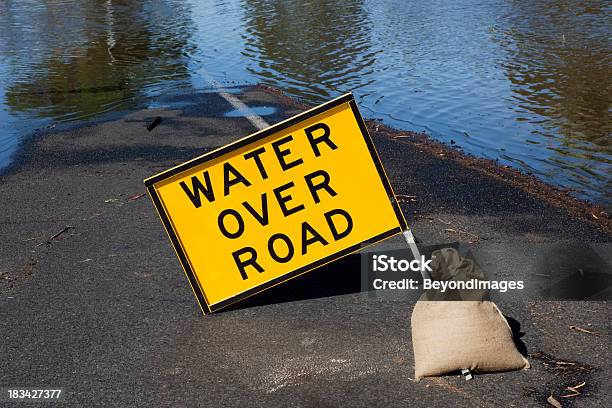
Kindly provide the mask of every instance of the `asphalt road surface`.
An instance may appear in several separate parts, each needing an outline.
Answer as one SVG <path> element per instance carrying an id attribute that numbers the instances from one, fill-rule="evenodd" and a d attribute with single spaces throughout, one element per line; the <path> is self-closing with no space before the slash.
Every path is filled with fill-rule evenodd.
<path id="1" fill-rule="evenodd" d="M 413 382 L 413 357 L 409 321 L 415 298 L 361 291 L 358 255 L 351 256 L 248 300 L 230 310 L 203 317 L 150 199 L 145 195 L 144 178 L 253 132 L 253 124 L 242 117 L 224 117 L 233 107 L 215 91 L 194 95 L 168 97 L 160 102 L 181 108 L 137 111 L 115 119 L 80 127 L 49 131 L 24 147 L 15 165 L 0 177 L 0 387 L 48 387 L 65 389 L 62 406 L 149 407 L 153 406 L 362 407 L 449 406 L 541 406 L 552 392 L 566 406 L 610 406 L 610 305 L 604 301 L 543 301 L 528 293 L 497 298 L 501 310 L 515 321 L 532 365 L 532 370 L 475 376 L 471 382 L 455 375 Z M 455 161 L 420 151 L 417 147 L 371 132 L 396 194 L 416 196 L 401 203 L 417 237 L 428 245 L 464 241 L 489 273 L 517 280 L 533 272 L 533 255 L 564 242 L 587 244 L 609 266 L 611 258 L 610 236 L 592 223 L 585 222 L 519 188 Z M 300 107 L 260 88 L 235 89 L 233 94 L 247 105 L 277 108 L 266 120 L 271 124 L 300 112 Z M 563 398 L 565 387 L 584 383 L 579 397 Z M 145 129 L 157 115 L 163 119 L 153 130 Z M 0 406 L 29 406 L 0 399 Z M 569 326 L 584 328 L 596 334 L 572 330 Z"/>

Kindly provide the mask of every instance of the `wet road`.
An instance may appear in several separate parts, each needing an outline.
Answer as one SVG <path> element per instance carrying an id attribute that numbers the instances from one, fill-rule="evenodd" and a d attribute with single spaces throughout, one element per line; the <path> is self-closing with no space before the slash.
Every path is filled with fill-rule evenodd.
<path id="1" fill-rule="evenodd" d="M 4 243 L 0 248 L 0 338 L 0 384 L 12 387 L 45 386 L 65 389 L 65 407 L 236 406 L 278 407 L 387 406 L 542 406 L 552 391 L 559 399 L 566 386 L 586 382 L 576 406 L 606 406 L 609 377 L 610 307 L 607 302 L 541 302 L 522 294 L 497 300 L 502 312 L 518 321 L 529 353 L 544 352 L 550 358 L 530 357 L 533 370 L 478 376 L 471 382 L 455 375 L 412 383 L 413 359 L 409 319 L 415 299 L 394 293 L 374 295 L 360 291 L 360 268 L 350 256 L 251 299 L 234 310 L 202 316 L 149 197 L 134 198 L 145 191 L 142 179 L 254 131 L 254 125 L 244 118 L 225 116 L 235 108 L 214 92 L 165 98 L 157 102 L 183 108 L 141 110 L 113 121 L 51 133 L 30 146 L 11 173 L 0 177 L 0 201 L 4 206 L 0 218 Z M 536 245 L 560 245 L 560 237 L 580 237 L 580 242 L 590 242 L 606 260 L 610 261 L 609 235 L 522 190 L 451 160 L 441 160 L 437 154 L 424 153 L 419 147 L 387 138 L 372 128 L 374 141 L 396 193 L 417 195 L 417 202 L 405 201 L 401 206 L 416 234 L 427 243 L 443 243 L 467 238 L 456 234 L 458 229 L 483 238 L 472 246 L 486 271 L 510 279 L 525 279 L 536 259 L 532 253 Z M 269 106 L 276 112 L 267 118 L 272 124 L 299 111 L 274 94 L 251 88 L 232 90 L 246 106 Z M 576 362 L 581 369 L 556 370 L 555 361 Z M 600 332 L 597 337 L 568 330 L 570 324 Z M 158 115 L 163 120 L 150 133 L 146 128 Z M 420 171 L 409 164 L 419 157 Z M 473 197 L 476 189 L 482 190 L 482 197 Z M 68 226 L 74 227 L 50 239 Z"/>

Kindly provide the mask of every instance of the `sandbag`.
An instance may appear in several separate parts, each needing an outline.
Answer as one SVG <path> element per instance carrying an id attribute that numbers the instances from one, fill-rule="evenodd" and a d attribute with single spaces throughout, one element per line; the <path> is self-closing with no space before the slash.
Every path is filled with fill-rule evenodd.
<path id="1" fill-rule="evenodd" d="M 530 368 L 529 363 L 517 350 L 513 340 L 512 332 L 504 316 L 493 302 L 486 300 L 487 294 L 482 291 L 470 294 L 462 294 L 462 298 L 474 299 L 475 295 L 481 300 L 427 300 L 441 298 L 433 293 L 424 293 L 415 305 L 411 319 L 413 344 L 415 361 L 415 377 L 418 381 L 421 377 L 447 374 L 466 368 L 476 373 L 509 371 Z M 474 278 L 483 279 L 484 275 L 471 260 L 467 261 L 458 255 L 457 251 L 451 248 L 446 248 L 432 253 L 432 279 L 444 280 Z"/>
<path id="2" fill-rule="evenodd" d="M 529 368 L 529 362 L 519 353 L 514 344 L 510 327 L 496 305 L 490 301 L 424 301 L 420 300 L 416 303 L 412 316 L 412 333 L 415 362 L 415 378 L 420 379 L 426 376 L 442 375 L 466 368 L 476 373 L 509 371 Z"/>

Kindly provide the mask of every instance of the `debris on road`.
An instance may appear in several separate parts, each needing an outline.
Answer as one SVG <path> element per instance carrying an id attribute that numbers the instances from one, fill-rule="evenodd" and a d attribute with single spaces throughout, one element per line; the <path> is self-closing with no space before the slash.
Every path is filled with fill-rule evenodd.
<path id="1" fill-rule="evenodd" d="M 540 361 L 545 369 L 550 370 L 555 376 L 553 381 L 547 383 L 545 388 L 534 389 L 534 393 L 540 395 L 542 403 L 551 392 L 551 387 L 553 387 L 552 392 L 560 398 L 567 400 L 573 398 L 585 398 L 589 396 L 588 387 L 593 381 L 590 380 L 594 368 L 586 364 L 577 362 L 565 361 L 543 352 L 537 352 L 528 354 L 532 359 Z M 567 385 L 569 384 L 577 384 L 575 385 Z"/>
<path id="2" fill-rule="evenodd" d="M 570 330 L 572 330 L 576 332 L 588 334 L 596 336 L 599 336 L 599 333 L 586 329 L 577 326 L 571 325 L 569 326 L 568 326 Z"/>
<path id="3" fill-rule="evenodd" d="M 154 118 L 154 119 L 151 123 L 146 126 L 148 127 L 146 127 L 149 132 L 153 130 L 155 127 L 161 123 L 162 119 L 160 116 L 158 116 Z"/>
<path id="4" fill-rule="evenodd" d="M 456 227 L 450 222 L 445 221 L 439 218 L 438 219 L 438 220 L 449 227 L 444 229 L 444 232 L 460 235 L 466 235 L 472 238 L 467 242 L 471 244 L 475 243 L 481 240 L 487 240 L 487 238 L 483 237 L 477 235 L 461 229 Z"/>
<path id="5" fill-rule="evenodd" d="M 556 408 L 562 408 L 562 406 L 560 402 L 558 400 L 554 398 L 553 394 L 552 394 L 548 397 L 547 401 L 548 403 Z"/>
<path id="6" fill-rule="evenodd" d="M 550 369 L 563 371 L 567 370 L 576 371 L 583 371 L 588 372 L 592 371 L 592 367 L 588 365 L 575 362 L 566 361 L 562 360 L 558 360 L 549 354 L 542 352 L 529 353 L 529 357 L 539 360 L 543 363 L 544 367 Z"/>
<path id="7" fill-rule="evenodd" d="M 70 230 L 76 228 L 73 226 L 65 226 L 64 228 L 55 234 L 53 235 L 48 239 L 47 240 L 40 243 L 36 246 L 40 246 L 44 244 L 51 244 L 52 241 L 57 238 L 64 233 Z"/>
<path id="8" fill-rule="evenodd" d="M 135 201 L 141 198 L 146 195 L 146 193 L 143 193 L 139 194 L 128 197 L 127 201 Z"/>
<path id="9" fill-rule="evenodd" d="M 472 380 L 473 378 L 473 377 L 469 369 L 463 369 L 462 368 L 461 373 L 466 381 Z"/>
<path id="10" fill-rule="evenodd" d="M 37 263 L 37 261 L 33 258 L 28 261 L 28 263 L 24 266 L 23 270 L 23 274 L 27 276 L 27 275 L 31 275 L 33 273 L 34 267 Z"/>
<path id="11" fill-rule="evenodd" d="M 416 202 L 417 200 L 417 196 L 415 195 L 410 195 L 396 194 L 396 197 L 399 202 Z"/>
<path id="12" fill-rule="evenodd" d="M 52 236 L 50 237 L 48 241 L 52 241 L 54 239 L 58 237 L 62 234 L 66 232 L 71 229 L 73 229 L 76 227 L 72 226 L 67 226 L 63 228 L 63 229 Z"/>
<path id="13" fill-rule="evenodd" d="M 23 239 L 23 242 L 27 242 L 37 240 L 43 238 L 41 237 L 30 237 L 32 238 Z"/>
<path id="14" fill-rule="evenodd" d="M 579 389 L 585 386 L 587 382 L 583 382 L 581 383 L 571 387 L 569 386 L 565 388 L 565 389 L 572 392 L 572 394 L 570 394 L 562 395 L 561 398 L 570 398 L 575 397 L 581 395 L 581 393 Z"/>

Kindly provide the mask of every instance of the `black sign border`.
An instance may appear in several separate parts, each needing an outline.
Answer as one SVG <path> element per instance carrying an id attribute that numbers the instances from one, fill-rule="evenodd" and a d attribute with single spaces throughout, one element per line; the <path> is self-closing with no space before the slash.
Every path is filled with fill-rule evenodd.
<path id="1" fill-rule="evenodd" d="M 335 99 L 267 128 L 227 145 L 146 179 L 144 182 L 156 209 L 168 234 L 198 302 L 203 312 L 208 314 L 219 310 L 269 288 L 357 251 L 363 247 L 385 239 L 409 229 L 407 225 L 369 133 L 351 92 Z M 217 303 L 210 305 L 206 302 L 206 298 L 178 238 L 167 213 L 155 189 L 155 184 L 204 163 L 288 128 L 298 123 L 323 113 L 345 103 L 349 103 L 382 183 L 393 207 L 400 226 L 373 237 L 307 265 Z"/>

